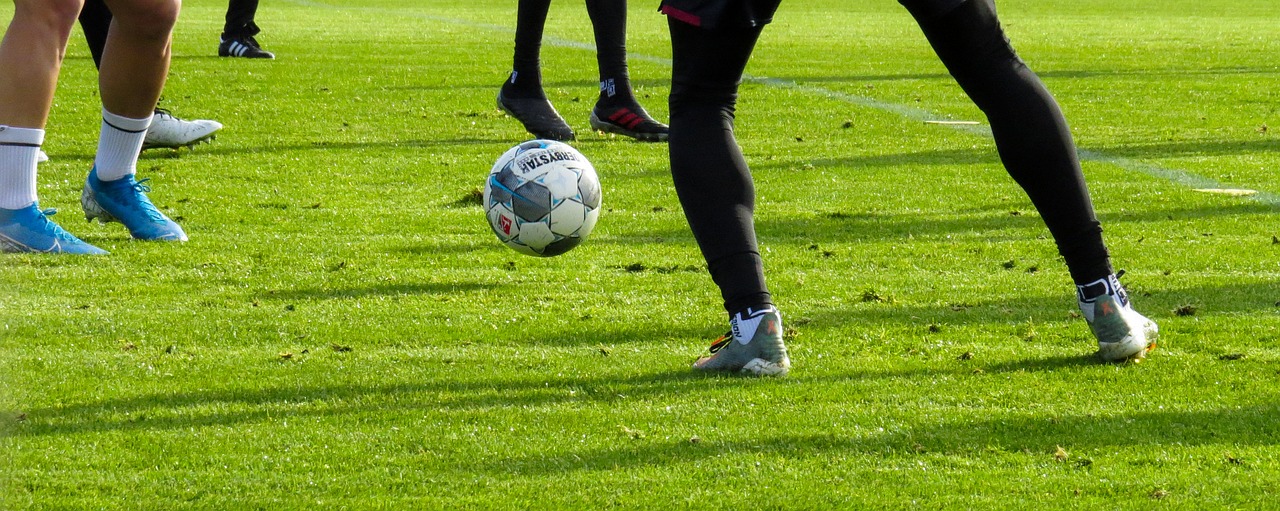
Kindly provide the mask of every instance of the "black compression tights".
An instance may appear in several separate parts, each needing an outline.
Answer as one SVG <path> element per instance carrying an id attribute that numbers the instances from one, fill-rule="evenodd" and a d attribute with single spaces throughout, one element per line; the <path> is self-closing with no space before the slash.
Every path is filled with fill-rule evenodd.
<path id="1" fill-rule="evenodd" d="M 610 83 L 613 87 L 602 91 L 601 100 L 621 104 L 634 103 L 629 80 L 625 44 L 627 16 L 627 2 L 623 0 L 586 0 L 586 7 L 592 23 L 597 49 L 597 57 L 600 81 L 603 89 L 605 83 Z M 504 89 L 504 93 L 516 97 L 544 97 L 541 80 L 540 53 L 546 19 L 550 8 L 551 0 L 519 0 L 518 8 L 513 67 L 515 81 Z"/>
<path id="2" fill-rule="evenodd" d="M 1090 283 L 1113 272 L 1066 124 L 1057 104 L 1034 73 L 1016 56 L 999 26 L 991 0 L 971 0 L 938 12 L 937 6 L 956 2 L 925 0 L 903 0 L 950 72 L 989 119 L 1000 157 L 1010 175 L 1025 190 L 1047 224 L 1076 284 Z M 669 19 L 673 49 L 673 76 L 670 102 L 671 118 L 670 159 L 676 191 L 712 275 L 730 312 L 769 301 L 753 227 L 754 191 L 750 173 L 732 133 L 738 84 L 760 29 L 703 30 Z"/>
<path id="3" fill-rule="evenodd" d="M 753 225 L 754 190 L 750 172 L 734 137 L 734 112 L 738 85 L 761 29 L 708 31 L 668 18 L 673 50 L 673 71 L 670 98 L 670 164 L 676 191 L 694 235 L 702 251 L 712 277 L 721 290 L 726 310 L 731 314 L 746 308 L 771 303 L 765 283 Z"/>
<path id="4" fill-rule="evenodd" d="M 901 0 L 917 21 L 936 53 L 965 92 L 987 116 L 1000 157 L 1009 174 L 1026 192 L 1051 232 L 1075 282 L 1081 284 L 1094 281 L 1112 273 L 1108 254 L 1080 167 L 1070 132 L 1057 103 L 1038 78 L 1015 53 L 1000 27 L 992 0 L 970 0 L 939 14 L 936 5 L 954 3 L 931 0 Z"/>

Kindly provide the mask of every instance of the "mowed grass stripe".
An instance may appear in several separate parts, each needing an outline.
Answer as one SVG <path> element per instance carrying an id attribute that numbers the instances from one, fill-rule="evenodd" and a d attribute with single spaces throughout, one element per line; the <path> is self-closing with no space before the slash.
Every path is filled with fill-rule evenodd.
<path id="1" fill-rule="evenodd" d="M 79 185 L 91 161 L 99 114 L 92 66 L 77 34 L 64 70 L 40 182 L 42 204 L 64 209 L 57 221 L 113 251 L 106 259 L 0 256 L 0 508 L 187 509 L 508 509 L 881 508 L 1212 509 L 1264 508 L 1280 486 L 1280 397 L 1274 384 L 1280 357 L 1280 251 L 1271 205 L 1203 193 L 1106 164 L 1085 162 L 1107 239 L 1140 310 L 1159 322 L 1165 339 L 1147 362 L 1128 366 L 1099 365 L 1056 249 L 1024 195 L 1003 171 L 990 140 L 804 90 L 746 82 L 738 131 L 758 184 L 757 222 L 771 286 L 785 316 L 795 371 L 779 381 L 697 375 L 688 366 L 727 325 L 671 186 L 665 147 L 579 131 L 578 146 L 600 169 L 607 210 L 591 240 L 565 256 L 546 260 L 520 256 L 495 241 L 471 195 L 499 154 L 528 135 L 492 105 L 510 60 L 511 32 L 426 20 L 429 16 L 510 27 L 516 2 L 365 0 L 339 10 L 298 3 L 264 3 L 259 18 L 273 63 L 213 58 L 225 1 L 187 0 L 175 43 L 176 60 L 165 103 L 178 114 L 221 119 L 228 127 L 215 143 L 188 152 L 147 152 L 140 167 L 159 206 L 188 226 L 192 241 L 182 246 L 131 242 L 118 226 L 86 225 L 76 219 Z M 1084 148 L 1231 182 L 1269 184 L 1278 157 L 1241 98 L 1268 98 L 1267 63 L 1248 64 L 1246 52 L 1280 45 L 1274 30 L 1241 35 L 1278 7 L 1272 2 L 1138 2 L 1002 0 L 1016 44 L 1065 102 Z M 896 2 L 789 1 L 752 62 L 753 75 L 966 119 L 976 114 Z M 595 93 L 595 60 L 581 47 L 544 47 L 548 95 L 580 131 Z M 631 48 L 639 55 L 662 56 L 666 28 L 653 6 L 633 2 Z M 554 2 L 547 34 L 568 41 L 590 41 L 590 27 L 581 2 Z M 631 61 L 646 106 L 663 118 L 667 66 L 644 58 Z M 1168 71 L 1202 68 L 1203 83 Z M 1160 97 L 1167 88 L 1193 98 Z"/>
<path id="2" fill-rule="evenodd" d="M 929 110 L 901 104 L 800 83 L 793 81 L 748 75 L 743 80 L 778 88 L 794 89 L 825 98 L 891 113 L 913 121 L 927 121 L 946 120 L 944 116 Z M 1079 150 L 1081 160 L 1103 163 L 1168 181 L 1187 188 L 1216 190 L 1223 189 L 1237 189 L 1241 187 L 1211 179 L 1182 169 L 1168 168 L 1095 150 Z M 504 33 L 514 33 L 514 29 L 510 26 L 412 12 L 409 16 L 441 23 Z M 588 51 L 594 53 L 595 47 L 593 43 L 576 41 L 553 36 L 544 36 L 543 45 Z M 1267 190 L 1252 190 L 1245 196 L 1247 200 L 1280 207 L 1280 196 Z M 329 4 L 298 0 L 288 0 L 295 4 L 339 10 L 379 11 L 389 15 L 394 11 Z M 989 138 L 991 134 L 989 127 L 964 124 L 944 124 L 940 127 Z M 671 59 L 631 51 L 627 57 L 632 60 L 640 60 L 670 67 Z"/>

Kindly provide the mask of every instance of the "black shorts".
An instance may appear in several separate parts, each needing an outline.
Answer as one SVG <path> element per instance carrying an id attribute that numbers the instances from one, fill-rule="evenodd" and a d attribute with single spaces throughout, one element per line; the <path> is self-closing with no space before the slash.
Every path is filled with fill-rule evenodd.
<path id="1" fill-rule="evenodd" d="M 781 0 L 661 0 L 659 11 L 676 20 L 705 29 L 726 28 L 746 28 L 762 26 L 770 22 Z"/>

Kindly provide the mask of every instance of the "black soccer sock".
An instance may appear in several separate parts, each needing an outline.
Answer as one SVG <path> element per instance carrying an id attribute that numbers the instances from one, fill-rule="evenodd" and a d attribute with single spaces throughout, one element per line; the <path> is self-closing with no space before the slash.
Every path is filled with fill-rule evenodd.
<path id="1" fill-rule="evenodd" d="M 738 85 L 761 28 L 709 31 L 668 18 L 673 47 L 673 72 L 670 98 L 671 126 L 669 145 L 672 176 L 679 200 L 714 281 L 720 289 L 728 312 L 771 303 L 771 298 L 766 287 L 753 224 L 754 188 L 749 169 L 734 136 L 734 116 Z"/>
<path id="2" fill-rule="evenodd" d="M 540 52 L 544 28 L 550 6 L 550 0 L 520 0 L 518 4 L 517 24 L 515 34 L 515 46 L 512 72 L 502 87 L 503 96 L 521 98 L 546 98 L 542 86 L 540 63 Z"/>
<path id="3" fill-rule="evenodd" d="M 939 57 L 962 88 L 988 118 L 1000 157 L 1010 175 L 1026 192 L 1051 232 L 1075 282 L 1081 284 L 1095 281 L 1112 273 L 1108 252 L 1102 240 L 1102 230 L 1094 212 L 1069 129 L 1057 103 L 1040 80 L 1015 53 L 1000 27 L 992 0 L 899 0 L 914 16 Z"/>
<path id="4" fill-rule="evenodd" d="M 623 0 L 586 0 L 587 11 L 592 21 L 596 44 L 600 84 L 600 93 L 598 104 L 605 107 L 626 106 L 635 106 L 637 103 L 633 95 L 629 79 L 625 44 L 627 15 L 627 2 Z"/>
<path id="5" fill-rule="evenodd" d="M 113 16 L 103 0 L 86 0 L 78 19 L 96 67 L 100 68 L 102 57 Z"/>

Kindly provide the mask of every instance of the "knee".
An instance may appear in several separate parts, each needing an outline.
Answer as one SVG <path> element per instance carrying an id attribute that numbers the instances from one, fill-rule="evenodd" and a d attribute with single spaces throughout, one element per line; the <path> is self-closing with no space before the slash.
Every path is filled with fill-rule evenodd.
<path id="1" fill-rule="evenodd" d="M 133 34 L 147 38 L 168 39 L 178 18 L 182 0 L 128 0 L 108 2 L 116 24 Z"/>
<path id="2" fill-rule="evenodd" d="M 15 2 L 14 23 L 30 27 L 38 27 L 53 34 L 60 34 L 63 41 L 67 38 L 76 21 L 82 5 L 82 0 L 20 0 Z"/>
<path id="3" fill-rule="evenodd" d="M 727 112 L 731 117 L 735 109 L 737 96 L 737 83 L 723 83 L 719 84 L 702 82 L 674 80 L 669 97 L 669 109 L 672 116 L 677 116 L 690 111 L 704 110 L 714 112 Z"/>
<path id="4" fill-rule="evenodd" d="M 931 45 L 950 73 L 971 96 L 985 96 L 985 89 L 1017 79 L 1025 66 L 1010 44 L 996 16 L 993 4 L 988 0 L 967 0 L 940 14 L 912 11 Z M 941 5 L 947 2 L 940 1 L 915 1 L 915 5 Z"/>

